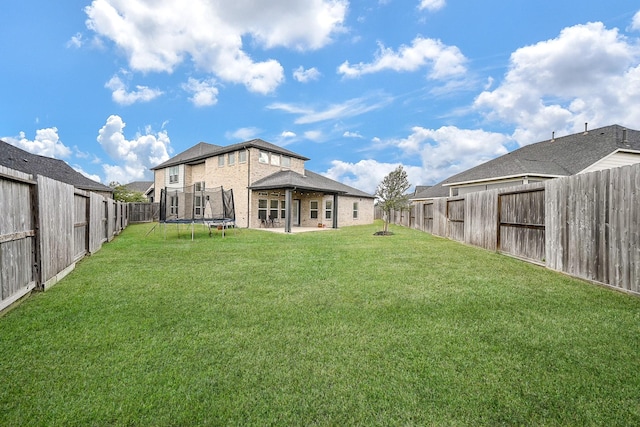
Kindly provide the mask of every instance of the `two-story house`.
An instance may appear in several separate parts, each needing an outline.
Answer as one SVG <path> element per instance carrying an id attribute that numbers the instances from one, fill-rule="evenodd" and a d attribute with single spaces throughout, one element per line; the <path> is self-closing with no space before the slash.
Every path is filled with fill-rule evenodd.
<path id="1" fill-rule="evenodd" d="M 269 224 L 284 227 L 286 232 L 297 226 L 310 227 L 322 226 L 336 228 L 343 226 L 372 223 L 374 216 L 374 196 L 305 169 L 306 157 L 260 139 L 247 141 L 227 146 L 220 146 L 201 142 L 152 169 L 154 173 L 155 200 L 160 200 L 161 189 L 168 190 L 186 188 L 200 189 L 221 187 L 225 190 L 233 190 L 236 227 L 258 228 Z"/>

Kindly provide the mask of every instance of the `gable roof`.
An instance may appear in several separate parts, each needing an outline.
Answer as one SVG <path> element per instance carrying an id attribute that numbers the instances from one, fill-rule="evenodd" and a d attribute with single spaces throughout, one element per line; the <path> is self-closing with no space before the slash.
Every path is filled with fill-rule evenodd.
<path id="1" fill-rule="evenodd" d="M 135 181 L 124 185 L 124 187 L 131 191 L 142 193 L 146 195 L 147 191 L 153 186 L 154 186 L 154 181 Z"/>
<path id="2" fill-rule="evenodd" d="M 176 165 L 193 161 L 195 159 L 203 159 L 211 156 L 217 151 L 221 149 L 222 147 L 204 142 L 200 142 L 166 161 L 150 169 L 152 170 L 159 169 Z"/>
<path id="3" fill-rule="evenodd" d="M 304 175 L 288 170 L 276 172 L 253 183 L 249 188 L 253 190 L 268 190 L 278 188 L 285 188 L 298 189 L 310 191 L 318 191 L 343 195 L 368 198 L 375 198 L 372 195 L 306 169 Z"/>
<path id="4" fill-rule="evenodd" d="M 260 139 L 253 139 L 248 141 L 238 143 L 223 147 L 216 145 L 202 142 L 184 151 L 164 162 L 150 169 L 153 170 L 161 169 L 182 164 L 195 164 L 203 162 L 207 158 L 246 148 L 254 147 L 260 149 L 281 154 L 300 159 L 305 161 L 309 159 L 296 153 Z"/>
<path id="5" fill-rule="evenodd" d="M 432 187 L 416 193 L 411 199 L 445 197 L 449 195 L 448 187 L 452 185 L 512 177 L 529 176 L 554 177 L 575 175 L 617 150 L 629 150 L 640 151 L 640 131 L 625 128 L 618 125 L 611 125 L 583 133 L 579 133 L 531 144 L 450 177 Z"/>
<path id="6" fill-rule="evenodd" d="M 107 192 L 113 193 L 112 188 L 90 179 L 75 170 L 64 161 L 57 159 L 33 154 L 12 145 L 4 141 L 0 140 L 0 165 L 32 175 L 41 175 L 62 182 L 72 185 L 77 188 L 88 191 Z"/>

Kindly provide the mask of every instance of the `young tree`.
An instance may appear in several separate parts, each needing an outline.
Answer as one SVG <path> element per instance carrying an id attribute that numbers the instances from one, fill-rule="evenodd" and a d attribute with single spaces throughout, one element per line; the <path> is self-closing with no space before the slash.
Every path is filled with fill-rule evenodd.
<path id="1" fill-rule="evenodd" d="M 402 210 L 407 208 L 409 204 L 409 196 L 405 194 L 410 187 L 406 172 L 400 164 L 394 171 L 389 173 L 377 187 L 375 195 L 377 199 L 377 205 L 382 209 L 385 214 L 384 223 L 384 232 L 388 233 L 388 226 L 391 210 Z"/>

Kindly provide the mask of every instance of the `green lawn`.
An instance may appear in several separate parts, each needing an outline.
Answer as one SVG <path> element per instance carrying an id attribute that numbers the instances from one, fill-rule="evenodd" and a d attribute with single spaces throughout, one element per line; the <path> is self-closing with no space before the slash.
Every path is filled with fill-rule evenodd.
<path id="1" fill-rule="evenodd" d="M 131 226 L 94 256 L 81 261 L 70 275 L 46 293 L 34 295 L 0 319 L 0 425 L 48 425 L 176 425 L 448 425 L 640 425 L 640 299 L 592 285 L 517 260 L 393 225 L 394 237 L 372 236 L 381 224 L 286 236 L 257 230 L 233 230 L 223 239 L 198 228 L 194 242 L 184 226 L 179 237 L 174 225 L 145 235 L 152 225 Z"/>

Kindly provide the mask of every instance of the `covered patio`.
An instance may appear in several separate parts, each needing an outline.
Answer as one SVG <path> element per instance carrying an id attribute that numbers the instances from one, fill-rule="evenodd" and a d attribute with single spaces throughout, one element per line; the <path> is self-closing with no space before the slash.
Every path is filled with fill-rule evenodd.
<path id="1" fill-rule="evenodd" d="M 252 191 L 251 216 L 256 219 L 253 227 L 271 231 L 289 233 L 309 231 L 319 231 L 338 227 L 338 206 L 339 196 L 346 193 L 332 185 L 333 181 L 314 173 L 307 172 L 303 175 L 292 171 L 281 171 L 257 181 L 248 188 Z"/>

